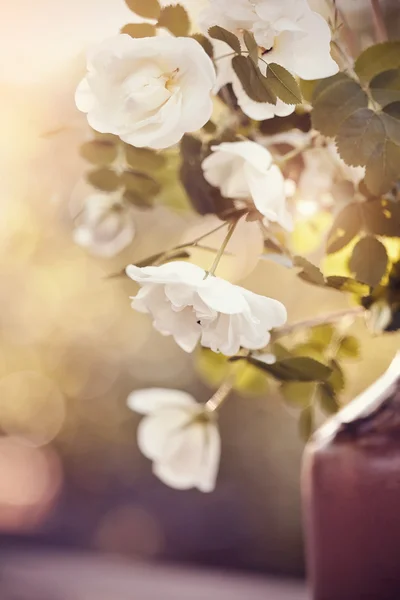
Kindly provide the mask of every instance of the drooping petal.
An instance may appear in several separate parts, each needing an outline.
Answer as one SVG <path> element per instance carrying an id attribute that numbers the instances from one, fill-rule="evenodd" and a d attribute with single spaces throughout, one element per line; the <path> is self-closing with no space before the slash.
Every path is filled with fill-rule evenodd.
<path id="1" fill-rule="evenodd" d="M 204 434 L 205 438 L 202 458 L 199 470 L 196 479 L 196 486 L 200 491 L 208 493 L 215 489 L 217 475 L 219 468 L 221 449 L 221 441 L 219 431 L 217 425 L 211 422 L 204 426 Z"/>
<path id="2" fill-rule="evenodd" d="M 181 390 L 158 388 L 148 388 L 133 391 L 128 397 L 127 404 L 130 409 L 141 414 L 150 414 L 162 408 L 171 407 L 183 407 L 183 408 L 196 406 L 196 401 L 191 395 Z"/>

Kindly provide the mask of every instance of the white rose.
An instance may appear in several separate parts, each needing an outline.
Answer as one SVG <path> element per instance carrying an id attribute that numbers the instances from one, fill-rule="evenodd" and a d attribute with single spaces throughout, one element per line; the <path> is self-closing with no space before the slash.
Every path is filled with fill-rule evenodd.
<path id="1" fill-rule="evenodd" d="M 106 257 L 111 257 L 117 254 L 130 244 L 134 238 L 135 230 L 132 208 L 107 194 L 98 193 L 90 196 L 86 199 L 83 211 L 79 216 L 79 223 L 74 231 L 73 235 L 75 243 L 90 250 L 95 255 Z"/>
<path id="2" fill-rule="evenodd" d="M 198 130 L 210 119 L 213 108 L 210 94 L 216 79 L 215 71 L 211 60 L 198 42 L 193 39 L 168 36 L 134 39 L 124 33 L 103 42 L 92 50 L 88 57 L 88 73 L 78 87 L 75 99 L 78 108 L 87 114 L 88 122 L 95 130 L 120 136 L 123 141 L 138 147 L 148 146 L 156 149 L 169 147 L 178 142 L 186 132 Z"/>
<path id="3" fill-rule="evenodd" d="M 304 79 L 317 79 L 331 76 L 338 72 L 338 66 L 330 54 L 331 31 L 328 25 L 322 16 L 311 10 L 306 0 L 210 0 L 209 7 L 201 14 L 201 23 L 204 31 L 213 25 L 219 25 L 233 32 L 241 39 L 243 28 L 251 31 L 260 47 L 261 58 L 268 63 L 277 63 L 293 73 Z"/>
<path id="4" fill-rule="evenodd" d="M 252 199 L 255 207 L 265 218 L 266 222 L 270 221 L 279 223 L 283 227 L 288 230 L 292 229 L 292 220 L 286 206 L 285 180 L 278 166 L 274 164 L 270 152 L 261 145 L 251 141 L 224 143 L 212 147 L 213 152 L 203 161 L 202 166 L 205 178 L 210 184 L 220 189 L 223 196 L 238 199 Z"/>
<path id="5" fill-rule="evenodd" d="M 287 316 L 285 306 L 279 301 L 255 294 L 243 288 L 211 275 L 205 278 L 206 272 L 194 264 L 178 261 L 162 265 L 140 268 L 133 265 L 128 266 L 126 271 L 129 277 L 141 285 L 140 291 L 132 300 L 132 307 L 140 312 L 150 313 L 153 319 L 153 326 L 164 335 L 172 335 L 180 347 L 187 352 L 192 352 L 199 341 L 204 346 L 228 356 L 236 354 L 241 347 L 249 349 L 260 349 L 267 345 L 270 339 L 270 330 L 285 324 Z"/>
<path id="6" fill-rule="evenodd" d="M 129 408 L 146 416 L 139 425 L 137 435 L 139 448 L 146 457 L 153 461 L 153 473 L 168 486 L 178 489 L 196 488 L 203 492 L 210 492 L 214 489 L 220 460 L 220 437 L 216 421 L 216 415 L 203 405 L 198 404 L 190 394 L 178 390 L 154 388 L 135 391 L 130 394 L 127 401 Z"/>

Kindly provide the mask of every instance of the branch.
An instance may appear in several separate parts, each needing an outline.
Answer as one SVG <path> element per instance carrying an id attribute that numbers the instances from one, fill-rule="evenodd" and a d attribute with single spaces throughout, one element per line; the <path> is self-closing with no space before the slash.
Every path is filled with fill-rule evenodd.
<path id="1" fill-rule="evenodd" d="M 293 333 L 300 329 L 311 328 L 320 325 L 336 323 L 346 317 L 351 316 L 357 316 L 363 313 L 365 309 L 359 306 L 359 307 L 347 309 L 328 315 L 322 316 L 307 320 L 297 322 L 283 327 L 274 331 L 272 335 L 273 341 L 279 338 Z"/>

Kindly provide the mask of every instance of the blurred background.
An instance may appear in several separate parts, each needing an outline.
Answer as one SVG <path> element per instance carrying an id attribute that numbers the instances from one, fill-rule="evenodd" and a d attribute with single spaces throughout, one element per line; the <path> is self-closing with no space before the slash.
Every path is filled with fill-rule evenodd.
<path id="1" fill-rule="evenodd" d="M 184 354 L 172 340 L 154 333 L 149 318 L 131 311 L 129 298 L 137 289 L 123 278 L 106 278 L 125 266 L 216 226 L 214 217 L 202 218 L 183 203 L 166 201 L 151 210 L 135 210 L 135 236 L 131 245 L 113 258 L 98 258 L 73 243 L 74 218 L 88 192 L 83 179 L 88 166 L 79 153 L 79 146 L 91 136 L 85 117 L 74 106 L 74 90 L 84 71 L 84 49 L 91 43 L 113 34 L 133 18 L 122 0 L 35 0 L 15 0 L 3 9 L 0 27 L 0 123 L 2 138 L 0 145 L 0 276 L 0 532 L 4 548 L 17 546 L 70 548 L 151 561 L 164 561 L 295 576 L 304 574 L 299 483 L 302 446 L 295 415 L 285 406 L 274 386 L 258 393 L 236 392 L 221 411 L 222 461 L 217 488 L 211 495 L 170 490 L 153 477 L 149 462 L 140 455 L 135 440 L 138 417 L 126 409 L 126 397 L 133 389 L 150 386 L 182 388 L 205 402 L 214 391 L 198 364 L 198 357 Z M 259 293 L 276 297 L 287 305 L 290 322 L 343 308 L 349 303 L 343 295 L 306 285 L 281 265 L 262 260 L 252 269 L 263 246 L 251 223 L 245 225 L 230 249 L 242 252 L 225 258 L 219 273 Z M 385 370 L 400 342 L 398 334 L 372 338 L 361 321 L 351 329 L 362 341 L 361 358 L 346 363 L 347 385 L 343 401 L 349 401 Z M 349 23 L 367 46 L 373 38 L 368 1 L 347 0 L 340 3 Z M 396 1 L 383 3 L 391 27 L 395 32 L 399 22 Z M 187 0 L 184 4 L 196 16 L 204 0 Z M 210 263 L 209 254 L 195 256 L 200 265 Z"/>

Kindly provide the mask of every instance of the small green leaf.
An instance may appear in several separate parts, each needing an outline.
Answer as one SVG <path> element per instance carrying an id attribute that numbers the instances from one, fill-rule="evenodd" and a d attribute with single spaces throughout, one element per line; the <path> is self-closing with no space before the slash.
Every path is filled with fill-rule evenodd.
<path id="1" fill-rule="evenodd" d="M 365 296 L 369 291 L 369 286 L 363 283 L 353 279 L 349 277 L 339 276 L 328 276 L 326 279 L 326 285 L 334 289 L 355 294 L 361 297 Z"/>
<path id="2" fill-rule="evenodd" d="M 373 78 L 370 84 L 370 87 L 373 98 L 383 107 L 391 103 L 399 102 L 400 98 L 400 69 L 393 69 L 379 74 Z"/>
<path id="3" fill-rule="evenodd" d="M 348 76 L 343 73 L 338 74 L 320 81 L 315 88 L 312 99 L 313 108 L 312 115 L 312 119 L 313 127 L 326 136 L 333 137 L 337 134 L 343 122 L 353 113 L 357 110 L 368 106 L 368 97 L 359 84 Z"/>
<path id="4" fill-rule="evenodd" d="M 381 199 L 377 199 L 369 202 L 365 202 L 360 205 L 362 210 L 365 224 L 368 232 L 378 235 L 389 237 L 400 237 L 400 203 L 396 203 Z"/>
<path id="5" fill-rule="evenodd" d="M 92 164 L 100 166 L 110 165 L 117 157 L 117 145 L 111 142 L 104 142 L 100 140 L 92 140 L 81 145 L 80 149 L 80 153 L 83 158 Z"/>
<path id="6" fill-rule="evenodd" d="M 232 66 L 241 83 L 246 94 L 254 101 L 262 103 L 264 102 L 274 104 L 276 103 L 276 97 L 271 88 L 269 82 L 269 78 L 265 77 L 254 64 L 250 57 L 241 55 L 242 56 L 235 56 L 232 60 Z"/>
<path id="7" fill-rule="evenodd" d="M 306 102 L 311 103 L 312 103 L 312 99 L 314 91 L 317 85 L 320 81 L 321 80 L 306 80 L 300 79 L 299 82 L 300 89 L 303 97 Z"/>
<path id="8" fill-rule="evenodd" d="M 292 354 L 296 356 L 307 357 L 311 358 L 320 362 L 325 361 L 323 349 L 320 344 L 309 342 L 311 343 L 302 343 L 295 346 L 291 349 Z"/>
<path id="9" fill-rule="evenodd" d="M 140 209 L 148 209 L 153 207 L 152 198 L 144 195 L 137 192 L 131 191 L 125 191 L 123 197 L 125 201 L 132 205 Z"/>
<path id="10" fill-rule="evenodd" d="M 373 287 L 378 284 L 386 272 L 388 261 L 388 255 L 385 247 L 378 239 L 373 236 L 366 236 L 360 239 L 354 248 L 348 266 L 357 279 Z"/>
<path id="11" fill-rule="evenodd" d="M 286 403 L 293 408 L 304 408 L 308 406 L 312 403 L 313 396 L 315 392 L 315 388 L 316 384 L 312 382 L 285 382 L 281 385 L 280 389 Z"/>
<path id="12" fill-rule="evenodd" d="M 390 189 L 394 181 L 400 177 L 400 120 L 385 111 L 377 113 L 365 107 L 356 111 L 345 120 L 341 127 L 336 140 L 337 147 L 340 155 L 349 166 L 358 166 L 362 165 L 366 167 L 365 184 L 372 193 L 378 195 L 385 193 Z"/>
<path id="13" fill-rule="evenodd" d="M 126 160 L 129 166 L 138 171 L 153 172 L 151 171 L 157 170 L 165 166 L 166 162 L 166 159 L 165 155 L 146 148 L 137 148 L 125 143 L 124 148 Z"/>
<path id="14" fill-rule="evenodd" d="M 319 286 L 325 286 L 325 279 L 319 268 L 314 265 L 303 257 L 299 256 L 295 256 L 293 260 L 294 266 L 302 268 L 302 270 L 298 275 L 300 278 L 309 283 L 312 283 Z"/>
<path id="15" fill-rule="evenodd" d="M 337 216 L 327 236 L 327 240 L 326 253 L 331 254 L 337 252 L 343 248 L 354 239 L 355 236 L 359 234 L 362 226 L 362 215 L 359 203 L 352 203 L 344 208 Z"/>
<path id="16" fill-rule="evenodd" d="M 331 368 L 309 357 L 291 357 L 277 361 L 273 364 L 267 364 L 252 357 L 250 357 L 246 360 L 255 366 L 267 372 L 280 381 L 301 381 L 305 382 L 314 381 L 323 381 L 329 378 L 331 372 Z"/>
<path id="17" fill-rule="evenodd" d="M 90 184 L 96 188 L 102 191 L 109 192 L 117 190 L 120 185 L 120 180 L 117 174 L 112 170 L 108 168 L 100 168 L 87 173 L 87 179 Z"/>
<path id="18" fill-rule="evenodd" d="M 299 432 L 302 439 L 306 442 L 309 440 L 314 430 L 315 425 L 314 422 L 314 411 L 312 406 L 309 406 L 302 411 L 300 415 L 299 422 Z"/>
<path id="19" fill-rule="evenodd" d="M 354 67 L 357 74 L 363 83 L 367 83 L 377 75 L 388 70 L 400 67 L 400 41 L 391 41 L 373 45 L 366 49 L 357 59 Z"/>
<path id="20" fill-rule="evenodd" d="M 207 37 L 201 34 L 197 33 L 196 33 L 192 35 L 192 38 L 196 40 L 203 48 L 210 58 L 213 59 L 214 53 L 213 45 Z"/>
<path id="21" fill-rule="evenodd" d="M 259 58 L 258 53 L 258 45 L 252 33 L 246 30 L 243 33 L 243 37 L 246 48 L 248 50 L 249 56 L 255 65 L 258 66 L 258 62 Z"/>
<path id="22" fill-rule="evenodd" d="M 156 30 L 155 26 L 147 23 L 132 23 L 126 25 L 121 29 L 121 33 L 127 34 L 134 38 L 139 38 L 152 37 L 156 35 Z"/>
<path id="23" fill-rule="evenodd" d="M 158 23 L 158 27 L 164 27 L 170 31 L 174 36 L 181 37 L 188 36 L 190 29 L 190 20 L 187 12 L 183 6 L 179 4 L 171 5 L 162 8 Z"/>
<path id="24" fill-rule="evenodd" d="M 270 63 L 267 70 L 267 79 L 274 94 L 286 104 L 302 104 L 302 96 L 300 88 L 293 76 L 284 68 L 278 64 Z"/>
<path id="25" fill-rule="evenodd" d="M 327 382 L 337 394 L 343 391 L 345 387 L 345 377 L 342 369 L 340 365 L 336 360 L 332 360 L 328 365 L 332 368 L 332 372 Z"/>
<path id="26" fill-rule="evenodd" d="M 160 191 L 160 184 L 150 177 L 144 173 L 137 172 L 128 170 L 124 172 L 121 176 L 121 182 L 125 187 L 127 191 L 139 193 L 148 196 L 153 197 L 157 195 Z"/>
<path id="27" fill-rule="evenodd" d="M 324 324 L 313 327 L 311 330 L 309 339 L 311 343 L 317 344 L 319 347 L 326 348 L 330 344 L 334 335 L 335 331 L 334 327 L 330 324 Z"/>
<path id="28" fill-rule="evenodd" d="M 158 19 L 161 9 L 158 0 L 124 0 L 131 11 L 142 17 L 150 19 Z"/>
<path id="29" fill-rule="evenodd" d="M 317 392 L 319 403 L 321 408 L 326 414 L 331 415 L 335 414 L 338 410 L 339 406 L 337 400 L 335 391 L 329 383 L 323 383 L 318 386 Z"/>
<path id="30" fill-rule="evenodd" d="M 272 346 L 272 352 L 275 356 L 277 360 L 285 359 L 286 358 L 290 358 L 292 355 L 290 351 L 284 346 L 278 342 L 274 342 Z"/>
<path id="31" fill-rule="evenodd" d="M 234 34 L 227 30 L 222 27 L 216 25 L 208 28 L 208 33 L 211 38 L 219 40 L 224 42 L 230 46 L 235 53 L 240 54 L 241 52 L 241 45 L 239 40 Z"/>
<path id="32" fill-rule="evenodd" d="M 340 342 L 337 353 L 337 357 L 341 359 L 352 359 L 360 357 L 360 344 L 357 338 L 353 336 L 344 336 Z"/>

